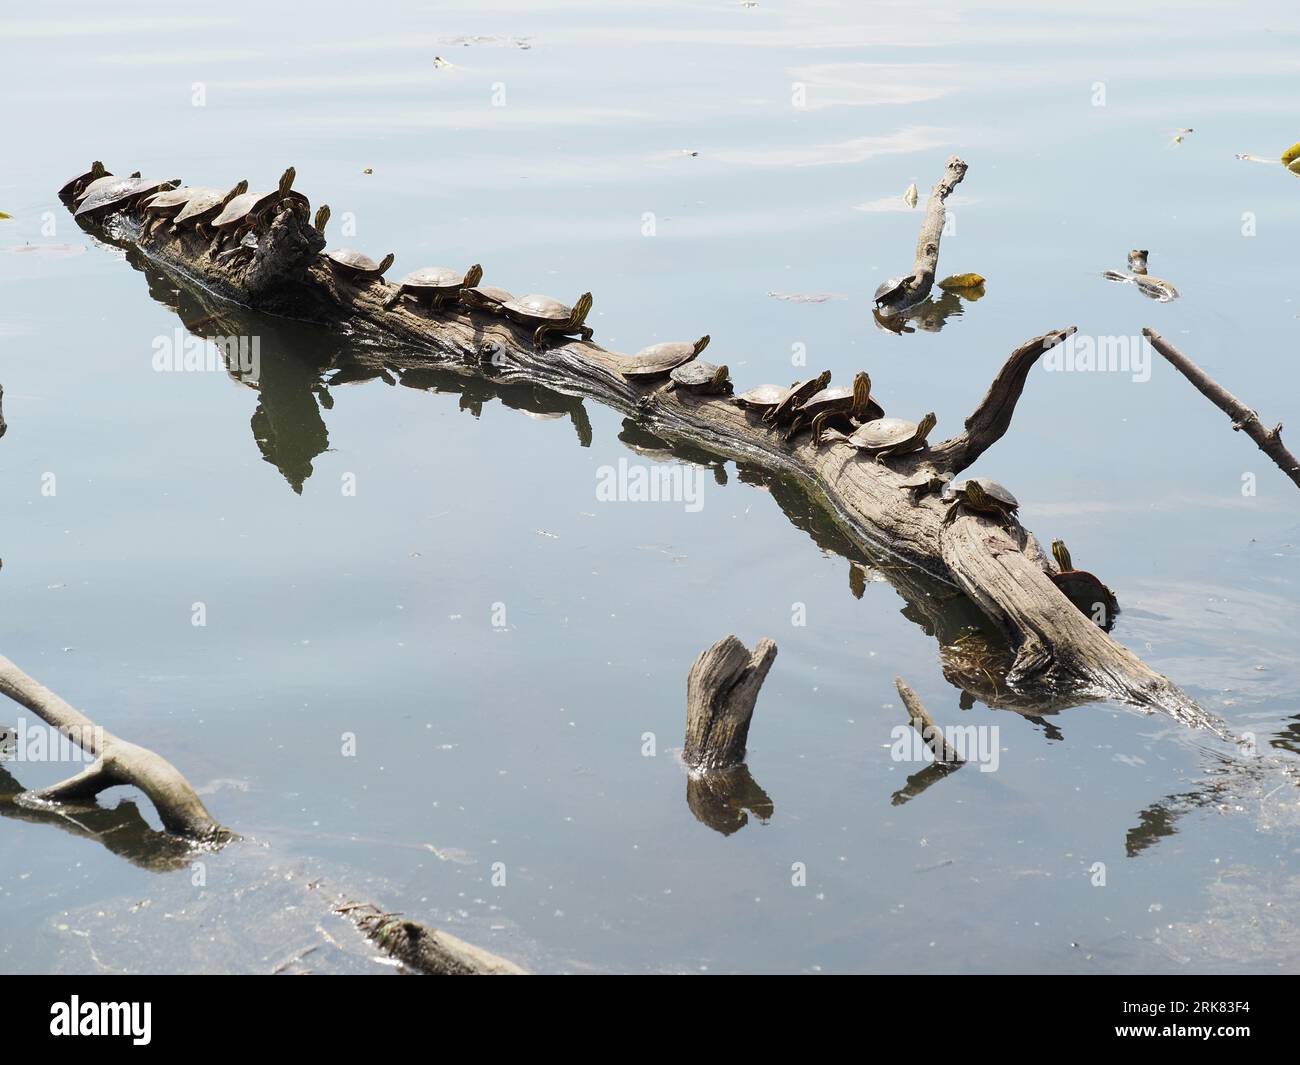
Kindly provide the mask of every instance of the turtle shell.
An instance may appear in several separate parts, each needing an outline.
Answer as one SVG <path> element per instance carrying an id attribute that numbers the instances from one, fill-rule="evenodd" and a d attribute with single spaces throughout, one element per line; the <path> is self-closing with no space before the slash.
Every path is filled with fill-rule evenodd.
<path id="1" fill-rule="evenodd" d="M 186 205 L 194 196 L 209 193 L 214 194 L 219 198 L 224 194 L 218 190 L 206 187 L 192 186 L 186 186 L 176 189 L 166 190 L 156 193 L 143 202 L 142 206 L 144 210 L 157 213 L 170 209 L 177 209 Z"/>
<path id="2" fill-rule="evenodd" d="M 120 177 L 109 174 L 88 183 L 79 193 L 76 198 L 78 205 L 91 195 L 125 179 Z M 139 175 L 129 175 L 134 178 Z"/>
<path id="3" fill-rule="evenodd" d="M 721 370 L 723 376 L 721 384 L 724 388 L 727 381 L 725 368 L 697 359 L 675 367 L 670 374 L 672 381 L 679 386 L 689 389 L 710 388 Z"/>
<path id="4" fill-rule="evenodd" d="M 165 186 L 170 187 L 170 182 L 139 178 L 115 179 L 91 192 L 82 199 L 75 213 L 75 217 L 87 216 L 125 206 L 132 200 L 158 191 Z"/>
<path id="5" fill-rule="evenodd" d="M 345 248 L 329 250 L 323 254 L 331 266 L 340 268 L 343 273 L 352 276 L 379 276 L 383 271 L 382 265 L 360 251 Z"/>
<path id="6" fill-rule="evenodd" d="M 101 180 L 105 176 L 113 176 L 103 169 L 103 164 L 96 161 L 90 170 L 71 179 L 60 189 L 58 194 L 61 199 L 66 201 L 72 198 L 74 190 L 79 186 L 92 180 Z M 94 178 L 97 169 L 101 173 L 101 178 Z"/>
<path id="7" fill-rule="evenodd" d="M 736 404 L 743 407 L 764 408 L 774 408 L 782 402 L 791 392 L 790 388 L 774 384 L 761 384 L 735 397 Z"/>
<path id="8" fill-rule="evenodd" d="M 894 301 L 906 291 L 905 287 L 908 277 L 890 278 L 881 283 L 875 291 L 874 300 L 878 305 Z"/>
<path id="9" fill-rule="evenodd" d="M 1101 627 L 1106 631 L 1110 631 L 1120 610 L 1116 596 L 1100 579 L 1090 572 L 1077 570 L 1068 570 L 1051 575 L 1051 579 L 1067 598 L 1086 615 L 1096 620 L 1098 605 L 1103 608 L 1101 614 L 1102 622 Z"/>
<path id="10" fill-rule="evenodd" d="M 192 195 L 173 219 L 174 224 L 179 225 L 197 218 L 220 207 L 226 195 L 225 191 L 207 188 L 198 190 Z"/>
<path id="11" fill-rule="evenodd" d="M 972 481 L 977 482 L 984 493 L 1003 505 L 1012 508 L 1018 508 L 1019 504 L 1015 496 L 1007 489 L 999 483 L 987 478 L 979 477 L 950 482 L 944 487 L 943 498 L 948 501 L 954 501 L 959 495 L 965 497 L 967 487 Z"/>
<path id="12" fill-rule="evenodd" d="M 450 290 L 460 287 L 464 280 L 465 273 L 451 268 L 434 266 L 418 269 L 406 275 L 398 284 L 404 289 L 427 290 L 431 291 Z"/>
<path id="13" fill-rule="evenodd" d="M 214 228 L 221 229 L 236 226 L 250 215 L 264 208 L 279 194 L 278 189 L 268 191 L 244 193 L 233 198 L 210 224 Z M 300 193 L 290 190 L 283 198 L 305 203 L 309 201 Z"/>
<path id="14" fill-rule="evenodd" d="M 504 302 L 501 308 L 511 317 L 518 321 L 528 323 L 537 323 L 568 320 L 572 313 L 572 308 L 555 299 L 543 295 L 531 294 Z"/>
<path id="15" fill-rule="evenodd" d="M 706 336 L 697 341 L 668 341 L 649 346 L 636 353 L 620 371 L 625 378 L 651 378 L 661 376 L 693 360 L 708 343 L 709 338 Z"/>
<path id="16" fill-rule="evenodd" d="M 474 306 L 498 308 L 508 302 L 512 302 L 514 298 L 511 293 L 499 287 L 487 285 L 476 285 L 461 289 L 461 301 Z"/>
<path id="17" fill-rule="evenodd" d="M 901 418 L 886 417 L 867 422 L 855 430 L 848 439 L 854 446 L 864 449 L 881 449 L 898 446 L 913 438 L 918 430 L 918 424 Z"/>

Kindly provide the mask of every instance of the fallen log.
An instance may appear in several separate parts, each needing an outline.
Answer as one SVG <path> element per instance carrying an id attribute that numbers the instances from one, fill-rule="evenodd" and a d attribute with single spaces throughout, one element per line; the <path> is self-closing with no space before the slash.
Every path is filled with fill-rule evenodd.
<path id="1" fill-rule="evenodd" d="M 439 929 L 431 929 L 417 922 L 405 919 L 399 914 L 387 913 L 369 903 L 345 903 L 336 907 L 336 912 L 349 917 L 365 935 L 410 969 L 425 975 L 527 975 L 526 971 L 514 963 Z"/>
<path id="2" fill-rule="evenodd" d="M 1300 488 L 1300 460 L 1281 442 L 1281 423 L 1269 428 L 1265 427 L 1256 411 L 1248 407 L 1234 395 L 1221 386 L 1198 366 L 1151 328 L 1144 328 L 1143 332 L 1154 348 L 1199 391 L 1232 420 L 1232 430 L 1243 432 Z"/>
<path id="3" fill-rule="evenodd" d="M 627 381 L 620 372 L 628 357 L 586 341 L 570 341 L 539 351 L 529 330 L 497 316 L 453 306 L 436 315 L 405 302 L 386 307 L 396 288 L 382 280 L 348 280 L 333 273 L 319 255 L 325 239 L 307 222 L 306 212 L 289 204 L 267 222 L 255 244 L 236 255 L 213 255 L 203 237 L 164 226 L 146 236 L 132 207 L 101 221 L 82 221 L 89 232 L 124 246 L 136 248 L 158 268 L 252 309 L 323 325 L 350 335 L 357 344 L 407 361 L 430 360 L 453 373 L 500 383 L 531 382 L 566 395 L 590 398 L 618 410 L 671 446 L 689 446 L 798 485 L 860 551 L 892 556 L 965 593 L 1015 652 L 1005 681 L 1025 705 L 1044 712 L 1091 699 L 1111 699 L 1146 711 L 1160 710 L 1193 727 L 1223 728 L 1182 691 L 1096 627 L 1065 598 L 1048 576 L 1054 569 L 1032 536 L 1016 524 L 1010 531 L 979 515 L 965 511 L 945 522 L 946 507 L 933 495 L 916 498 L 905 485 L 919 473 L 959 473 L 1005 433 L 1033 363 L 1074 329 L 1055 330 L 1029 340 L 1012 354 L 960 434 L 922 451 L 879 463 L 842 444 L 816 449 L 808 439 L 789 444 L 755 415 L 725 399 Z"/>

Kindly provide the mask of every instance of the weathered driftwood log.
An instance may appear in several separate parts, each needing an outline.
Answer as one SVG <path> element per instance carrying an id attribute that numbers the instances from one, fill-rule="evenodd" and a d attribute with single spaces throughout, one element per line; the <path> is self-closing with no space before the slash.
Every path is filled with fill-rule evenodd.
<path id="1" fill-rule="evenodd" d="M 1017 651 L 1007 682 L 1012 690 L 1029 693 L 1043 710 L 1099 697 L 1166 712 L 1189 725 L 1222 728 L 1184 693 L 1102 632 L 1064 597 L 1047 575 L 1054 569 L 1031 535 L 967 512 L 945 523 L 945 508 L 933 494 L 916 501 L 903 484 L 919 472 L 960 472 L 1004 434 L 1033 362 L 1072 330 L 1057 330 L 1032 339 L 1014 352 L 960 435 L 915 454 L 877 463 L 841 443 L 816 450 L 806 438 L 791 445 L 756 416 L 725 399 L 630 382 L 619 372 L 628 357 L 579 340 L 538 351 L 528 330 L 499 317 L 455 308 L 436 315 L 406 303 L 385 307 L 395 288 L 384 281 L 351 281 L 337 277 L 311 250 L 321 239 L 296 210 L 284 209 L 270 224 L 248 266 L 241 255 L 214 260 L 202 238 L 164 227 L 145 237 L 132 214 L 119 215 L 92 231 L 123 244 L 134 243 L 161 269 L 186 275 L 244 306 L 343 329 L 374 350 L 385 347 L 406 359 L 419 352 L 459 374 L 537 383 L 560 393 L 588 397 L 622 411 L 668 444 L 690 445 L 794 483 L 834 519 L 850 542 L 877 553 L 883 549 L 964 591 Z M 281 275 L 278 286 L 266 280 L 273 259 Z M 258 270 L 255 289 L 244 284 L 247 271 Z"/>
<path id="2" fill-rule="evenodd" d="M 943 178 L 932 187 L 917 243 L 915 260 L 912 272 L 897 290 L 878 303 L 878 312 L 884 318 L 897 317 L 927 298 L 935 282 L 940 245 L 946 218 L 945 202 L 966 174 L 969 165 L 954 155 L 948 160 Z"/>
<path id="3" fill-rule="evenodd" d="M 362 932 L 384 949 L 387 953 L 411 969 L 426 975 L 527 975 L 526 971 L 510 961 L 466 942 L 442 930 L 432 929 L 413 921 L 403 919 L 400 914 L 385 913 L 371 904 L 346 903 L 337 907 L 335 911 L 351 918 Z"/>
<path id="4" fill-rule="evenodd" d="M 1257 413 L 1207 375 L 1203 370 L 1152 329 L 1146 328 L 1142 331 L 1155 349 L 1217 407 L 1231 418 L 1233 431 L 1244 431 L 1257 445 L 1296 485 L 1300 488 L 1300 461 L 1281 441 L 1281 423 L 1267 429 Z"/>
<path id="5" fill-rule="evenodd" d="M 948 743 L 941 727 L 937 725 L 915 692 L 900 677 L 895 678 L 896 687 L 907 711 L 909 723 L 935 755 L 935 761 L 914 774 L 909 776 L 903 788 L 893 794 L 891 801 L 892 805 L 901 805 L 914 798 L 931 786 L 962 767 L 965 763 L 957 752 Z"/>
<path id="6" fill-rule="evenodd" d="M 152 801 L 167 831 L 198 841 L 219 841 L 230 834 L 214 820 L 184 776 L 170 763 L 152 751 L 123 740 L 99 726 L 4 657 L 0 655 L 0 692 L 32 711 L 95 759 L 85 770 L 53 786 L 26 795 L 31 799 L 47 802 L 68 803 L 88 800 L 112 786 L 127 785 L 138 787 Z"/>
<path id="7" fill-rule="evenodd" d="M 694 770 L 716 770 L 738 765 L 744 761 L 749 730 L 756 700 L 777 653 L 777 645 L 769 639 L 760 639 L 752 653 L 733 635 L 727 635 L 701 653 L 689 671 L 687 725 L 683 761 Z"/>

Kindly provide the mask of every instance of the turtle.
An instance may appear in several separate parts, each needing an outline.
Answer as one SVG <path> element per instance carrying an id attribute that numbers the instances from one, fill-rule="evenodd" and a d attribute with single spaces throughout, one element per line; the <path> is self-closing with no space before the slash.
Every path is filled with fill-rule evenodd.
<path id="1" fill-rule="evenodd" d="M 964 506 L 973 511 L 996 516 L 1001 524 L 1009 529 L 1018 509 L 1019 503 L 1015 496 L 999 483 L 982 476 L 949 482 L 943 490 L 941 499 L 950 505 L 944 519 L 945 525 L 954 520 L 960 508 Z"/>
<path id="2" fill-rule="evenodd" d="M 688 363 L 699 355 L 709 344 L 711 337 L 707 334 L 694 341 L 670 341 L 648 346 L 629 358 L 620 371 L 624 378 L 637 383 L 665 376 L 678 367 Z"/>
<path id="3" fill-rule="evenodd" d="M 952 479 L 953 475 L 949 472 L 939 472 L 931 470 L 927 470 L 903 482 L 900 487 L 909 492 L 913 505 L 918 504 L 921 498 L 928 494 L 941 493 Z"/>
<path id="4" fill-rule="evenodd" d="M 427 267 L 411 272 L 398 283 L 397 291 L 385 301 L 384 306 L 386 310 L 395 305 L 406 295 L 413 297 L 418 303 L 426 304 L 434 311 L 440 311 L 446 302 L 458 300 L 459 292 L 464 285 L 475 286 L 481 280 L 483 272 L 481 265 L 475 264 L 463 272 L 445 267 Z"/>
<path id="5" fill-rule="evenodd" d="M 777 426 L 787 423 L 792 420 L 800 406 L 813 395 L 828 387 L 831 379 L 831 371 L 825 371 L 815 378 L 794 382 L 783 398 L 765 416 L 765 420 Z"/>
<path id="6" fill-rule="evenodd" d="M 382 279 L 382 275 L 392 264 L 395 258 L 394 253 L 388 253 L 379 264 L 363 253 L 350 249 L 335 249 L 322 253 L 323 257 L 335 275 L 349 281 L 373 280 Z"/>
<path id="7" fill-rule="evenodd" d="M 811 424 L 815 446 L 820 446 L 823 428 L 830 422 L 849 423 L 849 427 L 884 417 L 884 410 L 870 395 L 871 379 L 865 371 L 855 375 L 852 387 L 827 387 L 813 394 L 795 409 L 794 418 L 786 434 L 785 440 L 792 440 L 806 425 Z"/>
<path id="8" fill-rule="evenodd" d="M 111 176 L 101 161 L 95 160 L 88 171 L 68 181 L 59 191 L 58 195 L 65 203 L 77 200 L 82 190 L 92 182 L 107 176 Z"/>
<path id="9" fill-rule="evenodd" d="M 927 435 L 937 423 L 936 415 L 930 411 L 916 423 L 900 418 L 888 417 L 866 422 L 847 437 L 840 433 L 837 438 L 859 449 L 875 456 L 877 462 L 882 462 L 889 457 L 908 453 L 925 448 Z"/>
<path id="10" fill-rule="evenodd" d="M 513 300 L 514 296 L 508 291 L 498 287 L 478 284 L 480 285 L 464 286 L 459 290 L 459 299 L 462 305 L 471 310 L 480 310 L 497 315 L 502 315 L 502 305 Z"/>
<path id="11" fill-rule="evenodd" d="M 124 210 L 145 197 L 161 190 L 174 188 L 180 184 L 180 179 L 158 181 L 136 177 L 112 179 L 107 184 L 101 185 L 95 182 L 96 188 L 83 197 L 76 210 L 75 217 L 88 217 L 105 214 L 113 210 Z"/>
<path id="12" fill-rule="evenodd" d="M 73 202 L 78 206 L 91 195 L 123 179 L 111 174 L 105 174 L 104 176 L 90 181 L 82 186 L 75 196 Z M 127 177 L 139 179 L 141 175 L 140 171 L 135 171 Z"/>
<path id="13" fill-rule="evenodd" d="M 1164 279 L 1149 275 L 1147 263 L 1149 252 L 1143 249 L 1132 249 L 1128 255 L 1129 272 L 1110 270 L 1104 271 L 1102 276 L 1111 281 L 1135 284 L 1144 295 L 1158 302 L 1169 302 L 1179 297 L 1179 292 L 1171 283 Z"/>
<path id="14" fill-rule="evenodd" d="M 693 360 L 676 367 L 670 372 L 670 380 L 667 386 L 668 390 L 680 389 L 701 394 L 722 394 L 731 390 L 728 366 L 719 366 L 700 360 Z"/>
<path id="15" fill-rule="evenodd" d="M 278 187 L 272 191 L 246 192 L 233 198 L 211 222 L 210 227 L 217 232 L 211 247 L 211 253 L 217 252 L 232 238 L 237 246 L 247 233 L 255 230 L 277 204 L 288 198 L 306 205 L 306 198 L 299 194 L 292 193 L 292 185 L 296 175 L 296 169 L 291 166 L 282 174 Z"/>
<path id="16" fill-rule="evenodd" d="M 322 205 L 317 211 L 313 222 L 313 226 L 317 232 L 323 236 L 325 228 L 331 215 L 330 209 L 328 205 Z"/>
<path id="17" fill-rule="evenodd" d="M 590 340 L 594 331 L 584 323 L 592 305 L 591 292 L 582 294 L 572 308 L 550 297 L 532 294 L 507 301 L 501 304 L 502 312 L 511 319 L 524 325 L 534 327 L 533 339 L 535 347 L 542 348 L 549 334 L 570 335 L 576 333 L 584 340 Z"/>
<path id="18" fill-rule="evenodd" d="M 759 385 L 735 397 L 736 406 L 762 413 L 764 421 L 772 421 L 775 413 L 785 407 L 791 411 L 809 397 L 827 387 L 831 379 L 831 372 L 828 370 L 814 378 L 794 382 L 788 387 L 772 384 Z"/>
<path id="19" fill-rule="evenodd" d="M 144 232 L 149 235 L 163 220 L 175 217 L 194 197 L 208 197 L 219 201 L 224 194 L 221 190 L 199 186 L 182 186 L 178 188 L 159 191 L 141 202 L 141 210 Z"/>
<path id="20" fill-rule="evenodd" d="M 1060 572 L 1050 575 L 1053 582 L 1081 611 L 1088 615 L 1105 631 L 1110 630 L 1119 611 L 1119 606 L 1116 596 L 1103 582 L 1092 573 L 1074 569 L 1070 553 L 1062 540 L 1056 538 L 1050 546 Z"/>
<path id="21" fill-rule="evenodd" d="M 874 295 L 874 303 L 879 307 L 896 303 L 909 293 L 913 278 L 913 274 L 902 277 L 891 278 L 881 283 L 877 288 Z"/>
<path id="22" fill-rule="evenodd" d="M 217 190 L 205 191 L 192 196 L 171 219 L 171 230 L 175 232 L 192 228 L 204 239 L 208 238 L 206 224 L 219 215 L 233 199 L 247 192 L 248 184 L 246 179 L 241 181 L 224 194 Z"/>

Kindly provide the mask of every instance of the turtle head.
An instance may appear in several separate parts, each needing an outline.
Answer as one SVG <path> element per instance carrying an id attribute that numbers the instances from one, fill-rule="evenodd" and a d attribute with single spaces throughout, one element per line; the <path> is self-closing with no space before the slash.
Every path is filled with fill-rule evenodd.
<path id="1" fill-rule="evenodd" d="M 463 280 L 463 286 L 472 288 L 476 286 L 481 282 L 483 275 L 483 267 L 479 264 L 473 264 L 465 273 Z"/>
<path id="2" fill-rule="evenodd" d="M 378 273 L 381 275 L 389 269 L 395 260 L 395 254 L 390 252 L 379 262 Z"/>
<path id="3" fill-rule="evenodd" d="M 1129 252 L 1128 260 L 1130 268 L 1134 273 L 1143 274 L 1147 274 L 1147 261 L 1149 253 L 1146 249 L 1135 249 Z"/>
<path id="4" fill-rule="evenodd" d="M 323 205 L 317 210 L 314 221 L 314 227 L 319 234 L 323 235 L 327 223 L 331 213 L 328 205 Z"/>
<path id="5" fill-rule="evenodd" d="M 833 373 L 829 370 L 824 370 L 815 380 L 816 387 L 815 391 L 819 391 L 829 386 Z"/>
<path id="6" fill-rule="evenodd" d="M 92 181 L 108 175 L 103 162 L 95 159 L 90 167 L 89 177 Z"/>
<path id="7" fill-rule="evenodd" d="M 710 335 L 705 334 L 696 341 L 693 347 L 693 353 L 692 357 L 698 356 L 708 345 L 711 339 Z"/>
<path id="8" fill-rule="evenodd" d="M 296 169 L 290 165 L 282 175 L 278 187 L 279 195 L 282 197 L 286 196 L 291 190 L 296 176 Z"/>
<path id="9" fill-rule="evenodd" d="M 137 179 L 141 177 L 141 173 L 138 169 L 129 175 L 129 177 Z"/>
<path id="10" fill-rule="evenodd" d="M 916 436 L 919 441 L 924 442 L 937 423 L 937 417 L 933 412 L 929 412 L 918 423 Z"/>
<path id="11" fill-rule="evenodd" d="M 580 296 L 574 306 L 571 314 L 570 327 L 576 328 L 582 325 L 591 309 L 593 304 L 592 294 L 588 292 Z"/>
<path id="12" fill-rule="evenodd" d="M 1055 539 L 1052 543 L 1051 548 L 1053 556 L 1057 563 L 1059 569 L 1062 573 L 1073 570 L 1072 559 L 1069 551 L 1064 542 L 1059 539 Z"/>
<path id="13" fill-rule="evenodd" d="M 247 183 L 246 180 L 234 185 L 223 198 L 220 205 L 220 209 L 224 209 L 233 199 L 247 191 Z"/>
<path id="14" fill-rule="evenodd" d="M 968 480 L 964 488 L 964 494 L 968 503 L 976 509 L 981 509 L 987 506 L 989 502 L 988 497 L 978 480 L 973 478 Z"/>
<path id="15" fill-rule="evenodd" d="M 722 365 L 717 368 L 709 383 L 716 388 L 720 388 L 729 381 L 729 370 L 726 365 Z"/>
<path id="16" fill-rule="evenodd" d="M 855 374 L 853 385 L 852 410 L 855 415 L 859 415 L 865 413 L 870 403 L 871 380 L 869 374 L 863 370 Z"/>

